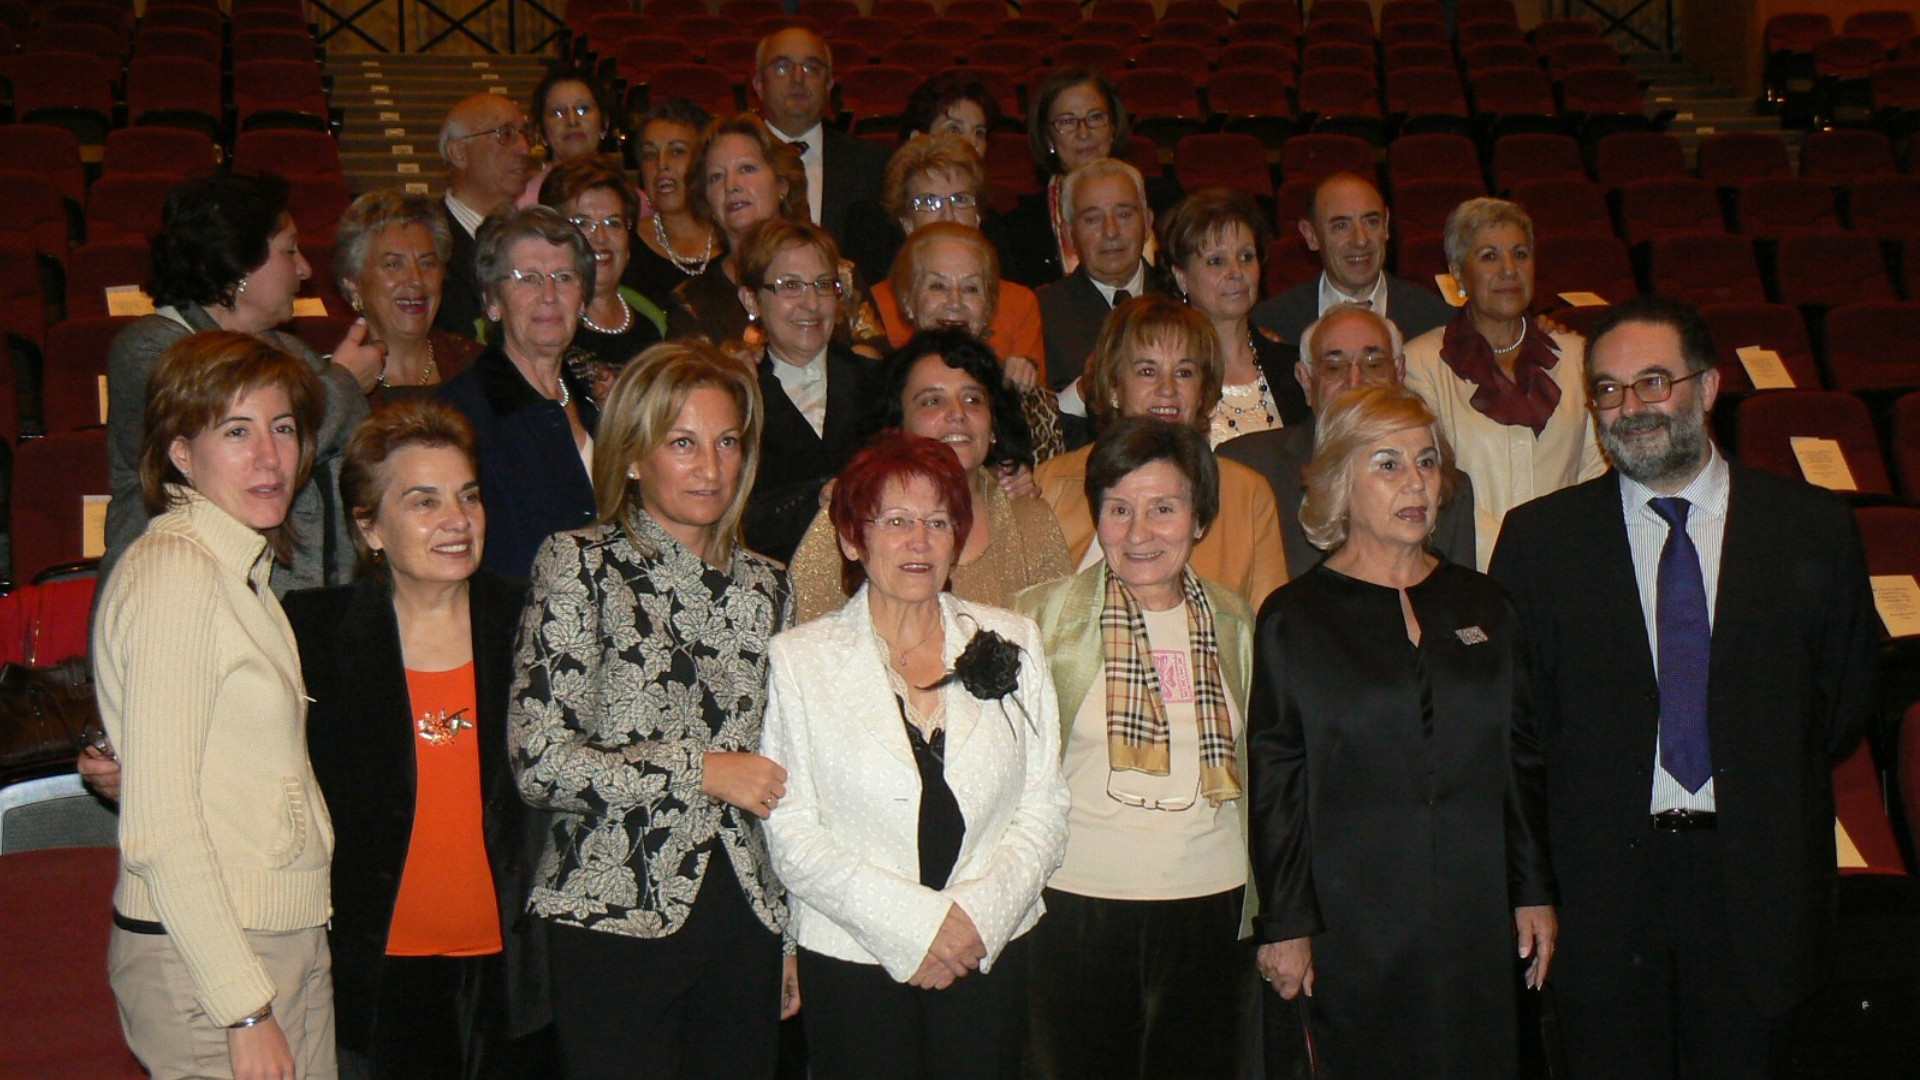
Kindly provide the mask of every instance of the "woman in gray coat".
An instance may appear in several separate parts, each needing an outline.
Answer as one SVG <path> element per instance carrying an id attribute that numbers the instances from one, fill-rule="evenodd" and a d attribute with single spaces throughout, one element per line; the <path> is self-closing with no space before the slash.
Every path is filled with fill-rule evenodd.
<path id="1" fill-rule="evenodd" d="M 112 499 L 107 513 L 106 546 L 100 572 L 103 581 L 120 555 L 144 530 L 148 519 L 141 499 L 139 470 L 148 382 L 162 354 L 177 340 L 203 330 L 226 329 L 254 335 L 305 361 L 322 379 L 325 409 L 311 481 L 296 495 L 288 520 L 298 540 L 290 562 L 274 566 L 272 585 L 278 594 L 297 588 L 343 583 L 350 578 L 356 555 L 334 495 L 334 465 L 355 425 L 368 414 L 365 396 L 382 370 L 382 347 L 368 343 L 364 321 L 356 322 L 330 357 L 320 357 L 295 337 L 273 329 L 292 318 L 294 297 L 312 270 L 299 252 L 297 228 L 288 212 L 287 183 L 275 177 L 218 176 L 181 184 L 166 198 L 161 229 L 151 240 L 152 276 L 147 289 L 157 310 L 130 325 L 115 341 L 108 356 L 108 459 Z"/>

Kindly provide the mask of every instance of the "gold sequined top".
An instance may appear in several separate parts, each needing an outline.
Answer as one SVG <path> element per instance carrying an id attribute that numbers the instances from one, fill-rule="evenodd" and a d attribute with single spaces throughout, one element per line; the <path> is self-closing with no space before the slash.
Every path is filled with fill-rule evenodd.
<path id="1" fill-rule="evenodd" d="M 989 544 L 971 563 L 955 566 L 951 572 L 951 592 L 962 600 L 1007 608 L 1014 594 L 1024 588 L 1066 576 L 1071 570 L 1065 540 L 1049 505 L 1037 498 L 1009 499 L 989 474 L 981 470 L 973 476 L 976 487 L 984 486 Z M 800 543 L 788 568 L 794 593 L 797 625 L 842 608 L 849 598 L 841 587 L 841 552 L 826 510 L 823 506 Z"/>

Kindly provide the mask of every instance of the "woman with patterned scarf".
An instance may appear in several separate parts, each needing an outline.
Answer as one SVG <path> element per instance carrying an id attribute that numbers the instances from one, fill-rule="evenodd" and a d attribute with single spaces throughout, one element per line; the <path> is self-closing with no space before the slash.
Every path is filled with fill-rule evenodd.
<path id="1" fill-rule="evenodd" d="M 1039 623 L 1059 700 L 1064 768 L 1072 799 L 1066 858 L 1044 893 L 1048 913 L 1034 933 L 1031 990 L 1032 1045 L 1041 1077 L 1233 1076 L 1251 1035 L 1241 1023 L 1256 990 L 1249 947 L 1239 943 L 1247 928 L 1244 759 L 1253 613 L 1244 598 L 1193 573 L 1189 556 L 1220 510 L 1219 467 L 1200 429 L 1149 418 L 1125 418 L 1104 430 L 1087 461 L 1085 488 L 1104 558 L 1075 576 L 1021 592 L 1014 605 Z"/>
<path id="2" fill-rule="evenodd" d="M 1525 209 L 1509 201 L 1478 197 L 1460 204 L 1448 217 L 1444 245 L 1451 273 L 1465 295 L 1465 306 L 1451 322 L 1407 343 L 1405 385 L 1421 396 L 1438 417 L 1442 432 L 1455 450 L 1458 467 L 1473 478 L 1476 499 L 1477 569 L 1484 573 L 1506 512 L 1523 503 L 1601 474 L 1607 468 L 1586 405 L 1582 338 L 1569 333 L 1550 333 L 1528 316 L 1534 293 L 1533 225 Z"/>

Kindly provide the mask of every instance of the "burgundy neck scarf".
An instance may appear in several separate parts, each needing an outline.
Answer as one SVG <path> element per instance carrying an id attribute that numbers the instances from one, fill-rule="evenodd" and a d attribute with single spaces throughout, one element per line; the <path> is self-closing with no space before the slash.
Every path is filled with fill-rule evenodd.
<path id="1" fill-rule="evenodd" d="M 1446 326 L 1440 356 L 1444 363 L 1461 378 L 1476 385 L 1470 403 L 1474 409 L 1500 424 L 1531 427 L 1537 438 L 1550 421 L 1562 393 L 1548 373 L 1561 358 L 1550 337 L 1529 319 L 1525 324 L 1525 336 L 1518 349 L 1512 380 L 1501 370 L 1490 343 L 1477 330 L 1468 311 L 1463 310 Z"/>

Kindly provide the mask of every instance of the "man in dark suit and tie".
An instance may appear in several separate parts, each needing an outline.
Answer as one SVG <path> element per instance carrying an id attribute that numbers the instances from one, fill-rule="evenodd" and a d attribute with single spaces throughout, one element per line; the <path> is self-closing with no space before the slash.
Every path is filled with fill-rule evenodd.
<path id="1" fill-rule="evenodd" d="M 1867 574 L 1852 514 L 1840 499 L 1813 486 L 1732 464 L 1714 448 L 1705 422 L 1720 387 L 1711 333 L 1695 311 L 1670 300 L 1647 296 L 1612 309 L 1596 324 L 1585 356 L 1591 401 L 1614 472 L 1523 505 L 1508 516 L 1490 567 L 1518 608 L 1547 764 L 1551 851 L 1560 889 L 1561 946 L 1552 979 L 1575 1078 L 1762 1078 L 1781 1074 L 1785 1017 L 1825 979 L 1836 883 L 1832 767 L 1856 741 L 1872 713 L 1875 637 Z"/>
<path id="2" fill-rule="evenodd" d="M 1303 469 L 1313 459 L 1316 425 L 1312 419 L 1341 393 L 1365 385 L 1396 386 L 1404 380 L 1404 342 L 1396 325 L 1370 310 L 1353 305 L 1338 305 L 1306 328 L 1302 336 L 1301 357 L 1294 372 L 1312 411 L 1305 422 L 1235 437 L 1215 448 L 1220 457 L 1238 461 L 1265 475 L 1274 490 L 1291 580 L 1308 572 L 1325 554 L 1307 539 L 1298 514 L 1305 492 Z M 1452 472 L 1452 493 L 1444 499 L 1429 543 L 1434 552 L 1449 560 L 1470 566 L 1476 554 L 1472 479 L 1455 468 Z"/>
<path id="3" fill-rule="evenodd" d="M 1298 343 L 1306 326 L 1340 303 L 1361 303 L 1392 320 L 1409 340 L 1450 321 L 1454 312 L 1433 287 L 1396 278 L 1384 271 L 1389 232 L 1389 213 L 1379 191 L 1371 182 L 1350 172 L 1333 175 L 1319 184 L 1298 227 L 1308 247 L 1320 255 L 1324 269 L 1321 276 L 1259 303 L 1251 313 L 1252 324 L 1277 334 L 1285 341 Z"/>
<path id="4" fill-rule="evenodd" d="M 807 178 L 810 218 L 838 239 L 843 234 L 849 206 L 861 200 L 878 198 L 889 156 L 884 148 L 826 125 L 822 120 L 833 88 L 833 62 L 827 43 L 811 30 L 797 27 L 779 31 L 760 41 L 756 54 L 756 70 L 749 81 L 763 116 L 776 137 L 799 148 Z"/>
<path id="5" fill-rule="evenodd" d="M 449 177 L 443 205 L 452 241 L 435 327 L 468 338 L 476 337 L 484 311 L 482 291 L 475 277 L 474 236 L 486 216 L 511 206 L 527 185 L 530 168 L 531 126 L 522 108 L 505 95 L 486 93 L 463 99 L 450 110 L 440 132 L 439 147 Z"/>
<path id="6" fill-rule="evenodd" d="M 1092 161 L 1075 170 L 1062 184 L 1062 213 L 1069 226 L 1081 263 L 1072 275 L 1037 290 L 1042 315 L 1050 387 L 1062 395 L 1062 412 L 1082 417 L 1087 413 L 1073 384 L 1081 377 L 1107 316 L 1115 306 L 1154 288 L 1143 253 L 1155 219 L 1147 201 L 1144 179 L 1132 165 L 1112 158 Z"/>

